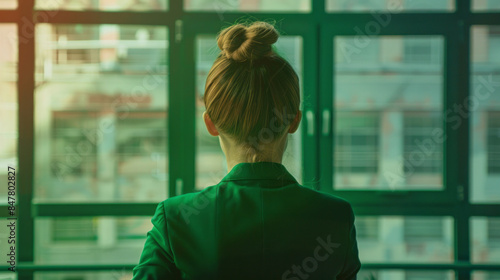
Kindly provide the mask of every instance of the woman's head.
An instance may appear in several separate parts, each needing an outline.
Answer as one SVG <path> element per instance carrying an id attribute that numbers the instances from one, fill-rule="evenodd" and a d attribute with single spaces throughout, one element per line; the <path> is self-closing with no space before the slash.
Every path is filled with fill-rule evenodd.
<path id="1" fill-rule="evenodd" d="M 264 156 L 265 147 L 282 140 L 288 133 L 292 133 L 296 130 L 301 117 L 299 109 L 300 101 L 300 93 L 298 77 L 290 64 L 273 50 L 272 45 L 278 40 L 279 34 L 272 24 L 261 22 L 255 22 L 250 24 L 237 24 L 222 30 L 217 39 L 217 43 L 221 51 L 209 72 L 206 82 L 204 101 L 206 108 L 204 119 L 211 134 L 225 136 L 247 151 L 255 161 Z"/>

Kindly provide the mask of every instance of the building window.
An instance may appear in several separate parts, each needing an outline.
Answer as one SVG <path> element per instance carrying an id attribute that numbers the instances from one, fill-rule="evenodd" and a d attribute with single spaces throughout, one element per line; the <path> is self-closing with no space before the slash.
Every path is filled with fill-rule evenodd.
<path id="1" fill-rule="evenodd" d="M 97 112 L 56 111 L 52 114 L 53 120 L 52 139 L 51 143 L 52 155 L 51 167 L 53 176 L 59 176 L 60 174 L 73 175 L 79 177 L 92 177 L 96 175 L 97 164 L 96 151 L 96 146 L 91 140 L 95 138 L 97 123 Z"/>
<path id="2" fill-rule="evenodd" d="M 488 246 L 491 248 L 496 248 L 496 249 L 500 248 L 500 219 L 488 219 L 487 222 L 487 226 Z"/>
<path id="3" fill-rule="evenodd" d="M 436 143 L 433 137 L 434 133 L 433 131 L 442 127 L 440 113 L 436 112 L 405 112 L 404 117 L 404 169 L 405 173 L 420 173 L 441 174 L 442 170 L 442 143 Z"/>
<path id="4" fill-rule="evenodd" d="M 406 271 L 405 274 L 405 280 L 438 280 L 449 279 L 448 277 L 448 273 L 445 271 L 421 271 L 416 270 L 412 271 Z"/>
<path id="5" fill-rule="evenodd" d="M 404 62 L 411 64 L 429 64 L 438 65 L 442 63 L 442 59 L 441 55 L 443 52 L 441 49 L 442 45 L 441 43 L 442 41 L 436 38 L 422 37 L 424 38 L 415 37 L 405 37 L 404 44 Z"/>
<path id="6" fill-rule="evenodd" d="M 166 176 L 166 168 L 164 163 L 167 155 L 167 141 L 166 122 L 167 114 L 163 111 L 148 111 L 140 112 L 137 111 L 128 113 L 127 118 L 117 119 L 116 141 L 118 162 L 117 165 L 119 176 L 127 176 L 131 178 L 134 176 L 152 176 L 157 178 Z M 133 166 L 134 162 L 142 162 L 142 166 Z"/>
<path id="7" fill-rule="evenodd" d="M 488 174 L 500 174 L 500 112 L 489 112 L 488 115 L 487 143 L 488 167 Z"/>
<path id="8" fill-rule="evenodd" d="M 404 218 L 404 240 L 409 243 L 419 243 L 433 241 L 443 241 L 444 223 L 443 219 L 435 217 L 422 218 L 422 217 L 415 218 L 411 217 Z"/>
<path id="9" fill-rule="evenodd" d="M 72 217 L 61 217 L 57 218 L 54 218 L 52 224 L 52 239 L 54 242 L 67 241 L 97 241 L 97 225 L 92 217 L 88 217 L 78 218 L 76 219 Z"/>
<path id="10" fill-rule="evenodd" d="M 376 241 L 378 240 L 379 232 L 379 218 L 377 217 L 361 217 L 357 219 L 356 224 L 356 234 L 358 239 L 361 240 L 372 240 Z"/>
<path id="11" fill-rule="evenodd" d="M 379 145 L 379 125 L 380 127 L 379 113 L 371 112 L 337 112 L 337 123 L 338 125 L 336 138 L 335 167 L 338 172 L 349 173 L 378 173 Z"/>

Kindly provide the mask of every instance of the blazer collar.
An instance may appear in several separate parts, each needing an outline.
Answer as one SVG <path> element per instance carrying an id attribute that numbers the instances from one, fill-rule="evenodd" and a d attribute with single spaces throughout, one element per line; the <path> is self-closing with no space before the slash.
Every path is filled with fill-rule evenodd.
<path id="1" fill-rule="evenodd" d="M 272 180 L 287 181 L 297 183 L 296 179 L 288 172 L 284 165 L 274 162 L 243 162 L 236 164 L 228 174 L 224 176 L 221 182 L 225 181 L 246 180 Z"/>

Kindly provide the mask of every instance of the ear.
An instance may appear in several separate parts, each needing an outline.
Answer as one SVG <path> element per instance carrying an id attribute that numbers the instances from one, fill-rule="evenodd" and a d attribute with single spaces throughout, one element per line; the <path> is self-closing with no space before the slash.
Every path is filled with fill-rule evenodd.
<path id="1" fill-rule="evenodd" d="M 299 110 L 292 123 L 290 126 L 288 133 L 293 133 L 297 130 L 301 120 L 302 116 L 302 112 Z"/>
<path id="2" fill-rule="evenodd" d="M 206 110 L 203 114 L 203 118 L 208 131 L 212 136 L 218 136 L 219 134 L 215 126 L 206 112 Z"/>

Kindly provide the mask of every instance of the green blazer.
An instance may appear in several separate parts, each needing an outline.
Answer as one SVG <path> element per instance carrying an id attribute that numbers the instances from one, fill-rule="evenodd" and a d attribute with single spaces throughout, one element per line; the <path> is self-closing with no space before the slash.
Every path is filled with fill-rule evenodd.
<path id="1" fill-rule="evenodd" d="M 133 270 L 133 280 L 160 279 L 230 279 L 239 280 L 250 279 L 255 280 L 272 279 L 276 280 L 355 279 L 360 268 L 353 211 L 348 202 L 335 196 L 319 192 L 300 185 L 282 164 L 271 162 L 257 162 L 255 163 L 239 163 L 216 185 L 195 193 L 190 193 L 169 198 L 159 204 L 152 219 L 153 228 L 148 232 L 139 263 Z"/>

